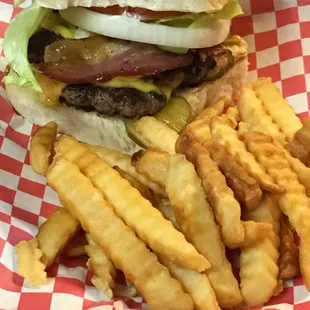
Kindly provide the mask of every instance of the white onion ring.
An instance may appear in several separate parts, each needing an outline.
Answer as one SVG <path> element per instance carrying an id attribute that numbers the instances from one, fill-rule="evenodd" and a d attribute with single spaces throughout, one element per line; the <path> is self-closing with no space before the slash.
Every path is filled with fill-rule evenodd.
<path id="1" fill-rule="evenodd" d="M 210 27 L 192 29 L 172 27 L 163 25 L 152 24 L 140 22 L 138 20 L 124 16 L 116 16 L 103 14 L 80 7 L 72 8 L 59 11 L 60 15 L 69 22 L 88 31 L 115 38 L 139 42 L 181 48 L 201 48 L 210 47 L 221 43 L 226 39 L 229 34 L 230 28 L 230 20 L 215 20 Z"/>

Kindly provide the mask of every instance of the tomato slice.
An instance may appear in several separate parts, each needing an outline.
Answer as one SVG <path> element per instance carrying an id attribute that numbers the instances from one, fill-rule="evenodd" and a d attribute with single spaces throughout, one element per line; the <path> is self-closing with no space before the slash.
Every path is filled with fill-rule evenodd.
<path id="1" fill-rule="evenodd" d="M 115 6 L 104 7 L 106 8 L 100 7 L 91 7 L 90 10 L 100 13 L 104 14 L 113 15 L 120 15 L 125 14 L 130 17 L 137 18 L 144 22 L 152 21 L 161 19 L 166 18 L 174 17 L 183 15 L 186 13 L 174 11 L 154 11 L 146 9 L 140 8 L 125 7 L 121 7 L 117 5 L 113 5 Z"/>

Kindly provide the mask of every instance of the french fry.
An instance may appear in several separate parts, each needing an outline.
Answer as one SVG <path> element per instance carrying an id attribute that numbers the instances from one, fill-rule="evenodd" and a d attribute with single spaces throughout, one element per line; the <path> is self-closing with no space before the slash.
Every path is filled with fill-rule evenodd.
<path id="1" fill-rule="evenodd" d="M 105 294 L 108 298 L 113 299 L 113 293 L 112 289 L 115 287 L 115 282 L 116 270 L 111 260 L 105 253 L 101 247 L 97 245 L 90 234 L 86 234 L 87 241 L 88 243 L 85 247 L 86 252 L 89 257 L 87 264 L 89 270 L 93 271 L 94 275 L 91 280 L 95 287 L 96 287 Z"/>
<path id="2" fill-rule="evenodd" d="M 159 186 L 155 183 L 150 180 L 144 175 L 138 173 L 131 163 L 131 156 L 122 153 L 115 150 L 110 149 L 99 146 L 88 145 L 86 143 L 89 149 L 97 154 L 101 158 L 105 161 L 112 167 L 118 166 L 123 170 L 148 187 L 155 193 L 161 196 L 166 196 L 164 189 Z"/>
<path id="3" fill-rule="evenodd" d="M 274 141 L 274 143 L 277 147 L 281 149 L 285 158 L 289 163 L 291 168 L 298 176 L 299 181 L 305 188 L 307 196 L 310 197 L 310 168 L 305 166 L 305 164 L 303 163 L 297 158 L 292 157 L 288 150 L 287 150 L 281 145 L 276 141 Z"/>
<path id="4" fill-rule="evenodd" d="M 278 207 L 271 199 L 268 195 L 265 195 L 259 207 L 252 211 L 248 212 L 244 215 L 246 220 L 267 223 L 271 224 L 273 228 L 273 235 L 250 247 L 241 249 L 240 266 L 241 293 L 246 304 L 251 307 L 257 307 L 261 306 L 270 299 L 273 295 L 278 285 L 279 266 L 277 265 L 279 256 L 279 234 L 280 226 L 279 222 L 280 218 L 280 211 Z"/>
<path id="5" fill-rule="evenodd" d="M 164 192 L 165 190 L 166 180 L 168 172 L 170 156 L 169 152 L 162 151 L 155 149 L 149 149 L 146 151 L 139 151 L 132 156 L 132 163 L 136 170 L 139 174 L 144 175 L 153 182 L 157 184 L 161 187 Z"/>
<path id="6" fill-rule="evenodd" d="M 233 124 L 233 128 L 235 128 L 237 127 L 240 120 L 238 109 L 236 106 L 232 106 L 228 108 L 225 115 L 231 120 Z"/>
<path id="7" fill-rule="evenodd" d="M 162 122 L 153 117 L 143 117 L 136 121 L 135 126 L 138 133 L 149 143 L 151 147 L 157 148 L 161 150 L 169 152 L 171 154 L 175 154 L 175 144 L 178 137 L 178 133 L 174 130 L 170 128 Z"/>
<path id="8" fill-rule="evenodd" d="M 185 291 L 191 296 L 196 310 L 220 310 L 215 294 L 208 279 L 206 275 L 201 273 L 180 267 L 166 260 L 160 260 L 168 269 L 173 277 L 177 279 L 181 284 Z"/>
<path id="9" fill-rule="evenodd" d="M 302 162 L 308 167 L 310 166 L 310 118 L 307 118 L 303 123 L 302 127 L 298 130 L 295 133 L 292 141 L 286 145 L 286 149 L 296 158 L 297 158 Z"/>
<path id="10" fill-rule="evenodd" d="M 275 182 L 271 176 L 267 174 L 265 168 L 260 164 L 256 160 L 253 154 L 247 151 L 244 142 L 240 141 L 238 137 L 238 133 L 232 128 L 233 125 L 231 120 L 228 117 L 223 116 L 219 117 L 214 117 L 211 121 L 210 126 L 212 137 L 225 147 L 226 151 L 231 155 L 235 157 L 239 164 L 243 166 L 250 174 L 254 178 L 258 181 L 262 189 L 272 193 L 284 193 L 284 188 L 275 183 Z"/>
<path id="11" fill-rule="evenodd" d="M 288 103 L 282 96 L 276 86 L 272 83 L 271 78 L 263 78 L 265 79 L 260 79 L 253 83 L 253 87 L 255 91 L 257 96 L 261 101 L 268 114 L 272 117 L 275 123 L 278 124 L 281 130 L 286 136 L 287 142 L 292 141 L 295 133 L 297 131 L 303 126 L 300 120 L 297 116 L 292 108 Z"/>
<path id="12" fill-rule="evenodd" d="M 176 220 L 175 215 L 175 214 L 168 199 L 161 199 L 155 206 L 162 214 L 167 220 L 171 221 L 175 228 L 179 230 L 179 226 Z"/>
<path id="13" fill-rule="evenodd" d="M 91 235 L 93 239 L 104 251 L 112 260 L 115 267 L 123 271 L 127 279 L 133 284 L 146 300 L 151 309 L 162 310 L 163 303 L 169 309 L 179 310 L 180 309 L 189 310 L 193 309 L 192 299 L 184 293 L 179 282 L 172 278 L 166 268 L 158 262 L 156 255 L 150 252 L 142 241 L 137 238 L 134 232 L 128 227 L 124 223 L 114 212 L 112 207 L 103 197 L 102 193 L 92 185 L 92 182 L 88 179 L 79 171 L 78 167 L 66 160 L 58 156 L 54 161 L 47 175 L 48 184 L 56 191 L 70 211 L 81 223 L 83 229 Z M 115 195 L 120 195 L 118 190 Z"/>
<path id="14" fill-rule="evenodd" d="M 241 220 L 241 210 L 240 205 L 234 197 L 232 190 L 227 186 L 225 178 L 218 168 L 217 164 L 213 162 L 207 150 L 197 142 L 186 136 L 180 136 L 175 147 L 177 152 L 185 155 L 188 160 L 193 163 L 200 178 L 209 203 L 214 211 L 216 220 L 220 228 L 222 238 L 225 245 L 230 248 L 236 248 L 244 239 L 244 229 Z M 184 188 L 181 185 L 180 189 Z"/>
<path id="15" fill-rule="evenodd" d="M 277 140 L 284 145 L 286 142 L 286 137 L 284 133 L 280 129 L 279 125 L 273 121 L 273 119 L 266 111 L 263 105 L 261 100 L 257 98 L 255 91 L 251 87 L 246 87 L 242 89 L 239 99 L 238 106 L 239 113 L 241 120 L 249 125 L 252 131 L 258 131 L 262 132 L 271 136 Z"/>
<path id="16" fill-rule="evenodd" d="M 259 204 L 262 198 L 262 192 L 257 181 L 249 175 L 248 171 L 244 167 L 240 165 L 234 157 L 228 154 L 223 146 L 217 142 L 213 140 L 209 140 L 202 145 L 208 150 L 212 160 L 217 164 L 220 170 L 226 178 L 227 183 L 234 193 L 235 198 L 244 206 L 249 209 L 255 209 Z"/>
<path id="17" fill-rule="evenodd" d="M 188 124 L 181 134 L 182 135 L 188 135 L 196 140 L 201 143 L 211 138 L 211 135 L 209 125 L 211 118 L 220 115 L 224 112 L 225 106 L 232 100 L 228 97 L 224 97 L 214 104 L 208 107 L 199 115 L 194 119 L 194 121 Z"/>
<path id="18" fill-rule="evenodd" d="M 38 174 L 45 175 L 49 166 L 51 162 L 52 158 L 53 145 L 56 138 L 58 126 L 55 122 L 51 122 L 38 129 L 34 134 L 30 142 L 30 163 L 33 170 Z"/>
<path id="19" fill-rule="evenodd" d="M 295 277 L 299 274 L 299 254 L 298 249 L 294 241 L 294 237 L 292 232 L 289 226 L 286 218 L 283 215 L 281 219 L 280 240 L 280 244 L 279 273 L 279 279 L 291 279 Z"/>
<path id="20" fill-rule="evenodd" d="M 194 244 L 198 251 L 206 257 L 211 264 L 211 268 L 206 271 L 207 276 L 216 295 L 219 304 L 221 308 L 232 308 L 237 306 L 242 302 L 242 298 L 239 289 L 238 283 L 232 272 L 232 267 L 225 255 L 225 247 L 221 240 L 220 233 L 214 219 L 213 213 L 211 208 L 206 200 L 204 191 L 201 185 L 201 181 L 198 177 L 192 164 L 187 161 L 181 154 L 171 156 L 169 172 L 167 180 L 167 188 L 168 196 L 175 213 L 177 221 L 181 230 L 188 239 Z"/>
<path id="21" fill-rule="evenodd" d="M 29 241 L 21 241 L 14 247 L 18 258 L 19 274 L 25 277 L 30 284 L 35 286 L 43 284 L 46 279 L 46 274 L 45 269 L 53 263 L 56 257 L 66 246 L 68 244 L 79 228 L 79 224 L 65 208 L 60 208 L 53 212 L 47 220 L 39 229 L 38 233 L 35 238 L 34 238 Z"/>
<path id="22" fill-rule="evenodd" d="M 239 247 L 242 248 L 251 247 L 266 238 L 269 238 L 273 233 L 273 228 L 271 224 L 267 223 L 256 222 L 251 220 L 247 220 L 249 221 L 242 221 L 242 224 L 244 228 L 245 233 L 245 237 L 242 243 L 240 243 Z"/>
<path id="23" fill-rule="evenodd" d="M 150 189 L 137 179 L 136 179 L 128 173 L 123 170 L 117 166 L 114 166 L 116 167 L 112 167 L 125 179 L 128 180 L 131 185 L 138 190 L 143 197 L 148 200 L 154 205 L 157 203 L 156 198 L 152 193 L 150 190 Z"/>
<path id="24" fill-rule="evenodd" d="M 289 163 L 285 158 L 282 151 L 274 143 L 273 138 L 262 133 L 255 132 L 244 133 L 243 138 L 249 151 L 255 155 L 257 159 L 267 170 L 274 178 L 279 185 L 285 187 L 286 193 L 280 194 L 277 196 L 279 203 L 279 205 L 283 213 L 288 216 L 290 223 L 299 235 L 301 240 L 300 247 L 300 266 L 302 275 L 307 288 L 310 289 L 310 267 L 308 263 L 308 259 L 310 254 L 310 229 L 309 225 L 310 221 L 310 210 L 309 205 L 310 201 L 305 192 L 305 188 L 299 183 L 298 175 L 292 171 Z"/>
<path id="25" fill-rule="evenodd" d="M 157 209 L 153 207 L 149 201 L 142 197 L 138 190 L 132 187 L 129 182 L 121 177 L 117 171 L 116 171 L 94 153 L 89 150 L 86 146 L 82 145 L 76 140 L 70 137 L 62 136 L 56 145 L 56 151 L 61 154 L 68 160 L 76 164 L 80 169 L 104 195 L 114 208 L 116 213 L 124 220 L 126 224 L 134 230 L 141 239 L 149 245 L 152 249 L 166 258 L 178 264 L 187 268 L 199 271 L 203 271 L 210 265 L 202 255 L 198 253 L 194 246 L 187 242 L 184 236 L 174 228 L 170 221 L 167 221 Z"/>
<path id="26" fill-rule="evenodd" d="M 85 235 L 85 233 L 82 229 L 77 232 L 77 233 L 72 239 L 64 251 L 67 257 L 75 257 L 79 256 L 86 255 L 85 248 L 86 244 L 87 246 L 87 241 Z"/>

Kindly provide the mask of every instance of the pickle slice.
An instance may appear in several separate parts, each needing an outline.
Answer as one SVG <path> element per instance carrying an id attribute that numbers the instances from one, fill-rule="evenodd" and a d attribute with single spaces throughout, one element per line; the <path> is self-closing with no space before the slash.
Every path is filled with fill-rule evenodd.
<path id="1" fill-rule="evenodd" d="M 190 112 L 190 107 L 187 101 L 182 97 L 171 97 L 171 98 L 167 104 L 166 104 L 162 110 L 155 115 L 156 119 L 163 122 L 169 126 L 171 128 L 179 132 L 188 124 L 190 116 L 191 110 Z"/>
<path id="2" fill-rule="evenodd" d="M 136 131 L 135 124 L 135 120 L 129 119 L 125 119 L 124 121 L 125 123 L 127 135 L 129 136 L 131 140 L 141 147 L 145 149 L 146 149 L 150 146 L 148 142 Z"/>

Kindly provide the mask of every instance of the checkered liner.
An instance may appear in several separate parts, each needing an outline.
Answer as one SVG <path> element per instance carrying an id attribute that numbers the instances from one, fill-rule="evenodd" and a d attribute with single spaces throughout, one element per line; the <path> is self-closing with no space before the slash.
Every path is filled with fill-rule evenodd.
<path id="1" fill-rule="evenodd" d="M 115 302 L 109 302 L 90 282 L 91 274 L 86 268 L 86 260 L 82 258 L 72 259 L 61 257 L 48 271 L 49 278 L 47 284 L 39 288 L 30 287 L 16 272 L 16 260 L 13 248 L 20 240 L 29 239 L 36 234 L 38 228 L 59 204 L 57 195 L 46 184 L 45 178 L 34 173 L 29 164 L 29 139 L 35 128 L 14 112 L 7 102 L 4 89 L 0 86 L 0 309 L 42 310 L 87 309 L 94 308 L 106 310 L 137 309 L 148 309 L 141 297 L 132 300 L 125 297 L 123 275 L 118 275 Z M 246 14 L 233 22 L 232 32 L 243 36 L 249 45 L 250 79 L 254 80 L 257 76 L 271 76 L 301 118 L 309 116 L 310 104 L 310 0 L 240 0 Z M 279 296 L 274 298 L 262 309 L 287 310 L 310 310 L 310 295 L 303 284 L 302 278 L 287 281 L 285 291 Z M 2 53 L 2 45 L 4 33 L 9 22 L 22 8 L 13 9 L 12 0 L 0 0 L 0 80 L 3 77 L 6 63 Z"/>

